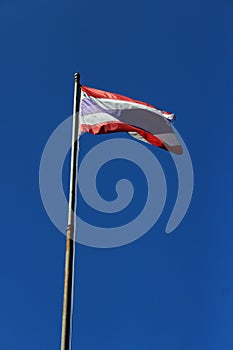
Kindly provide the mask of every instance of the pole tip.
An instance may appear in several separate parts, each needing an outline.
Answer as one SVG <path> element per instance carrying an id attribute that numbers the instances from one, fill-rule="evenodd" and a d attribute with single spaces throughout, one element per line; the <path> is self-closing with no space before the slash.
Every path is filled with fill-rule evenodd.
<path id="1" fill-rule="evenodd" d="M 76 72 L 74 75 L 75 82 L 76 80 L 77 82 L 80 78 L 80 73 Z"/>

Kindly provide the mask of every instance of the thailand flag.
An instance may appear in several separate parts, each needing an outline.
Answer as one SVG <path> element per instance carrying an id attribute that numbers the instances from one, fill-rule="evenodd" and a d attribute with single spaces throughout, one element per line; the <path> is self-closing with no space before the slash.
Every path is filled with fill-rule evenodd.
<path id="1" fill-rule="evenodd" d="M 173 130 L 171 123 L 174 118 L 174 114 L 160 110 L 149 104 L 142 102 L 117 94 L 103 91 L 83 86 L 81 88 L 80 126 L 80 133 L 84 132 L 88 132 L 92 134 L 101 134 L 117 132 L 127 132 L 132 136 L 142 141 L 147 142 L 158 147 L 165 149 L 176 154 L 182 154 L 182 148 Z"/>

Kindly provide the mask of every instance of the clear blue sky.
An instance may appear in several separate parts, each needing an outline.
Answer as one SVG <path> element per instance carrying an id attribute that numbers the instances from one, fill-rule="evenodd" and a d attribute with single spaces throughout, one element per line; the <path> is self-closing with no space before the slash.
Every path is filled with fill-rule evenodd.
<path id="1" fill-rule="evenodd" d="M 169 197 L 162 215 L 155 227 L 139 240 L 127 246 L 108 250 L 77 246 L 73 349 L 82 350 L 171 350 L 229 350 L 233 348 L 233 283 L 232 278 L 233 256 L 232 216 L 230 202 L 232 195 L 232 78 L 233 69 L 232 26 L 233 5 L 229 0 L 219 1 L 149 0 L 141 1 L 44 1 L 34 2 L 26 0 L 19 2 L 1 0 L 0 8 L 1 63 L 0 67 L 1 103 L 1 225 L 0 284 L 1 288 L 0 311 L 0 349 L 15 350 L 44 350 L 59 349 L 60 342 L 65 236 L 58 232 L 49 220 L 41 202 L 38 181 L 40 158 L 45 144 L 51 133 L 72 111 L 73 88 L 73 73 L 78 70 L 83 84 L 120 93 L 175 112 L 177 119 L 176 127 L 184 139 L 192 157 L 195 179 L 193 199 L 186 217 L 173 234 L 165 235 L 164 230 L 176 197 L 177 183 L 174 165 L 165 151 L 152 149 L 162 164 L 167 177 Z M 83 139 L 83 152 L 100 141 L 87 134 Z M 108 178 L 118 169 L 114 164 L 106 170 Z M 126 170 L 130 177 L 140 177 L 126 166 Z M 111 191 L 103 194 L 111 196 Z"/>

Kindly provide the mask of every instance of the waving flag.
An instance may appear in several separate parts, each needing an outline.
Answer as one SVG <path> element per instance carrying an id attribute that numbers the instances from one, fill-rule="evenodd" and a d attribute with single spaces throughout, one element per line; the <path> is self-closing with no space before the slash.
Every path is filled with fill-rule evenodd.
<path id="1" fill-rule="evenodd" d="M 182 147 L 177 139 L 173 129 L 171 123 L 174 118 L 174 114 L 158 109 L 152 105 L 117 94 L 103 91 L 83 86 L 82 85 L 81 92 L 80 125 L 80 133 L 84 132 L 88 132 L 92 134 L 101 134 L 117 132 L 127 132 L 132 136 L 142 141 L 147 142 L 158 147 L 165 149 L 176 154 L 182 154 Z"/>

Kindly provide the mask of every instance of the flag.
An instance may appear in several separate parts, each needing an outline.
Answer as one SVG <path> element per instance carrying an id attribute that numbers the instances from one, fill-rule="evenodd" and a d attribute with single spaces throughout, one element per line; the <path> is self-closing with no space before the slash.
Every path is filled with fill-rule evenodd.
<path id="1" fill-rule="evenodd" d="M 117 94 L 83 86 L 81 88 L 80 126 L 80 134 L 84 132 L 88 132 L 92 134 L 103 134 L 117 132 L 127 132 L 132 136 L 141 141 L 147 142 L 151 144 L 177 154 L 182 154 L 182 148 L 176 136 L 171 124 L 174 119 L 175 119 L 174 114 L 159 109 L 147 103 L 139 101 Z"/>

